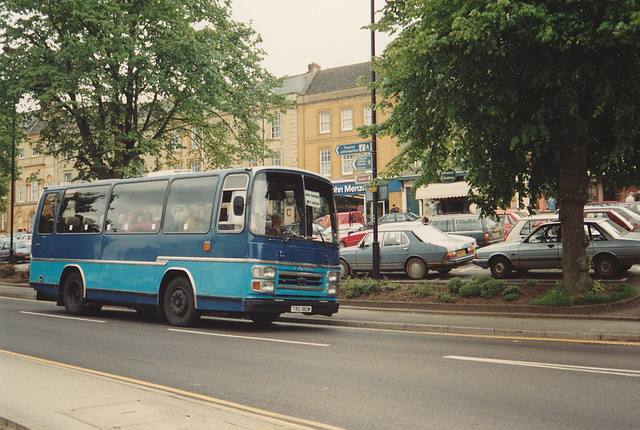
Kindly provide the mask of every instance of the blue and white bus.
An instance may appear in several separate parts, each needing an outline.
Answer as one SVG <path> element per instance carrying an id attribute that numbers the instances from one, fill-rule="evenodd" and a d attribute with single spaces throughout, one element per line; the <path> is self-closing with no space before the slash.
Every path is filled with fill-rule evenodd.
<path id="1" fill-rule="evenodd" d="M 176 326 L 194 325 L 202 313 L 248 317 L 258 323 L 269 323 L 285 312 L 330 315 L 338 311 L 339 267 L 337 234 L 325 237 L 315 220 L 329 214 L 333 232 L 338 232 L 332 183 L 315 173 L 289 168 L 258 167 L 201 173 L 180 174 L 49 187 L 44 191 L 39 203 L 32 242 L 30 284 L 37 292 L 38 299 L 55 301 L 74 316 L 97 311 L 105 304 L 132 307 L 142 313 L 153 313 Z"/>

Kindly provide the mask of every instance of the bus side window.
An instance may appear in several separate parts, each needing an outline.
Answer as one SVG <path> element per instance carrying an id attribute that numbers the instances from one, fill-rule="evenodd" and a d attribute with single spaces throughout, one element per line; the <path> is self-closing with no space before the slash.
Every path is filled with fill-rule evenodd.
<path id="1" fill-rule="evenodd" d="M 221 194 L 219 211 L 216 225 L 218 231 L 231 233 L 236 232 L 241 232 L 244 228 L 244 210 L 248 181 L 248 176 L 244 174 L 234 174 L 226 177 L 223 186 Z"/>
<path id="2" fill-rule="evenodd" d="M 218 176 L 208 176 L 204 177 L 186 178 L 175 179 L 171 184 L 167 201 L 165 214 L 165 222 L 163 228 L 163 232 L 168 233 L 205 233 L 209 231 L 211 223 L 213 203 L 218 180 Z"/>
<path id="3" fill-rule="evenodd" d="M 46 193 L 43 198 L 43 202 L 40 214 L 38 225 L 38 234 L 50 234 L 53 232 L 55 223 L 54 222 L 55 215 L 56 211 L 59 201 L 60 193 L 58 192 Z"/>
<path id="4" fill-rule="evenodd" d="M 56 233 L 101 233 L 102 227 L 99 220 L 104 219 L 106 208 L 106 198 L 109 191 L 109 186 L 94 186 L 69 189 L 66 190 L 62 201 L 60 214 L 58 219 Z"/>
<path id="5" fill-rule="evenodd" d="M 118 184 L 114 186 L 110 199 L 106 224 L 106 232 L 110 234 L 155 233 L 159 231 L 162 216 L 162 212 L 168 181 L 164 180 L 159 181 L 144 181 Z"/>

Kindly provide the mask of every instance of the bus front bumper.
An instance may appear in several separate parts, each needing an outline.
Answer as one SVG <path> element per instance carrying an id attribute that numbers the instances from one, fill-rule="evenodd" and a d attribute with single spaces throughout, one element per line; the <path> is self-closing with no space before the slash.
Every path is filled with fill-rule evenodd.
<path id="1" fill-rule="evenodd" d="M 316 301 L 294 300 L 260 299 L 246 299 L 244 304 L 245 312 L 250 313 L 302 313 L 306 315 L 321 315 L 330 316 L 338 311 L 339 305 L 339 301 Z"/>

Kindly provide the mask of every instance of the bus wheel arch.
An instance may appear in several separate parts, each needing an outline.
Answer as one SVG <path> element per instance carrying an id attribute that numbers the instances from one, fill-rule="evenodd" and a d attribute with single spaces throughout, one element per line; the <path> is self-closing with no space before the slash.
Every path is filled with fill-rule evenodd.
<path id="1" fill-rule="evenodd" d="M 200 316 L 199 312 L 196 308 L 196 296 L 192 280 L 188 273 L 183 271 L 178 270 L 168 272 L 163 279 L 159 296 L 159 306 L 168 322 L 175 326 L 185 327 L 194 325 L 198 320 Z"/>

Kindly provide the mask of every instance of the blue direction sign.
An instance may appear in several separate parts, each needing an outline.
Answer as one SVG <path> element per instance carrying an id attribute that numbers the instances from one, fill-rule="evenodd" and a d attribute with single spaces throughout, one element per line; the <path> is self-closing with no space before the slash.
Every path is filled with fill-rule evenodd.
<path id="1" fill-rule="evenodd" d="M 352 162 L 353 169 L 356 171 L 360 171 L 371 170 L 372 168 L 372 159 L 371 155 L 365 155 L 363 156 L 359 156 L 354 158 Z"/>
<path id="2" fill-rule="evenodd" d="M 366 152 L 371 152 L 371 142 L 362 142 L 360 143 L 356 143 L 337 145 L 335 148 L 335 152 L 337 156 L 349 155 Z"/>

